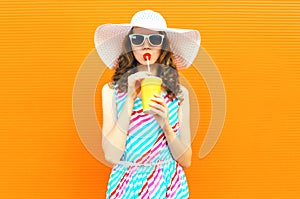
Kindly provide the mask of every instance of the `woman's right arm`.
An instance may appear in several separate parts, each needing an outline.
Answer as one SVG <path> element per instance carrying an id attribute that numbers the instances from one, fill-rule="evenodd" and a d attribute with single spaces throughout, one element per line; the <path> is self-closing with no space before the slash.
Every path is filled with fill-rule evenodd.
<path id="1" fill-rule="evenodd" d="M 112 163 L 117 163 L 120 159 L 124 152 L 125 148 L 127 133 L 129 126 L 130 122 L 130 118 L 134 104 L 132 98 L 127 98 L 118 118 L 117 117 L 117 112 L 116 103 L 114 95 L 114 89 L 109 88 L 108 84 L 105 84 L 102 89 L 102 97 L 103 117 L 102 140 L 102 145 L 104 152 L 106 160 Z"/>
<path id="2" fill-rule="evenodd" d="M 127 97 L 124 105 L 117 118 L 117 111 L 115 98 L 114 94 L 114 90 L 109 88 L 108 84 L 105 84 L 102 89 L 102 97 L 103 117 L 102 140 L 102 145 L 104 152 L 106 160 L 112 163 L 118 163 L 125 150 L 126 140 L 127 136 L 127 132 L 129 128 L 131 116 L 134 104 L 134 100 L 136 99 L 137 95 L 140 91 L 141 81 L 148 76 L 152 74 L 144 70 L 130 75 L 128 78 L 128 88 Z"/>

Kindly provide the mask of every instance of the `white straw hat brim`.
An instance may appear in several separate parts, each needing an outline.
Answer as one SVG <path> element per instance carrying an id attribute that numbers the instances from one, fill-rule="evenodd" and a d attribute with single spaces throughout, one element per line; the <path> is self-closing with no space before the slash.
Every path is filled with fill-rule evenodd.
<path id="1" fill-rule="evenodd" d="M 178 70 L 186 68 L 190 66 L 195 58 L 198 52 L 200 45 L 201 38 L 200 33 L 196 30 L 183 29 L 171 28 L 163 28 L 151 26 L 145 23 L 145 25 L 138 25 L 141 27 L 157 31 L 163 31 L 165 32 L 170 43 L 170 50 L 173 54 L 173 62 L 176 66 Z M 94 41 L 96 49 L 98 54 L 102 60 L 110 69 L 114 69 L 118 64 L 118 60 L 119 56 L 123 53 L 122 50 L 123 41 L 128 34 L 131 29 L 135 25 L 129 24 L 105 24 L 99 26 L 96 30 L 94 36 Z"/>

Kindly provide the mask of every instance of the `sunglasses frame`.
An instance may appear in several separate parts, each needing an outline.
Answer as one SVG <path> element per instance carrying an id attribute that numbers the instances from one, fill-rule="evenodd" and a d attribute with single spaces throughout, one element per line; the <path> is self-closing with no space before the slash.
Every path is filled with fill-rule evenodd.
<path id="1" fill-rule="evenodd" d="M 145 42 L 146 37 L 148 41 L 151 46 L 161 46 L 163 42 L 164 38 L 164 35 L 162 34 L 151 34 L 147 35 L 141 34 L 130 34 L 129 36 L 131 44 L 134 46 L 142 46 Z M 154 36 L 152 35 L 158 35 L 162 37 L 162 41 L 161 42 L 159 45 L 153 45 L 149 38 L 150 36 Z M 137 45 L 133 44 L 132 39 L 133 35 L 134 36 L 137 35 L 143 36 L 143 38 L 144 38 L 142 43 L 139 45 Z"/>

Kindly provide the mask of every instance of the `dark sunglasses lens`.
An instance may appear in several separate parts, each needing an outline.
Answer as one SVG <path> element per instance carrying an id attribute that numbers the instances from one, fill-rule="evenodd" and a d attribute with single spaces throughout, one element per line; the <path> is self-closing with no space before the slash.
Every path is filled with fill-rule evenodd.
<path id="1" fill-rule="evenodd" d="M 149 38 L 150 41 L 152 45 L 161 45 L 163 39 L 162 36 L 158 35 L 151 35 Z"/>
<path id="2" fill-rule="evenodd" d="M 141 45 L 142 44 L 144 40 L 144 36 L 140 35 L 133 35 L 132 38 L 132 43 L 135 45 Z"/>

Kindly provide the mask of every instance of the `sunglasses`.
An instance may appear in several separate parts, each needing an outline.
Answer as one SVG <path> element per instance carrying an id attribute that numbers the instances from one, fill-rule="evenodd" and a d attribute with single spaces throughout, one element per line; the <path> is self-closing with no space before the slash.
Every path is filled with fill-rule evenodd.
<path id="1" fill-rule="evenodd" d="M 144 44 L 146 38 L 147 38 L 150 44 L 150 45 L 154 46 L 158 46 L 162 45 L 163 39 L 164 39 L 164 35 L 160 34 L 152 34 L 148 35 L 138 34 L 130 34 L 129 37 L 132 45 L 136 46 L 140 46 Z"/>

